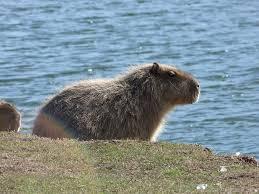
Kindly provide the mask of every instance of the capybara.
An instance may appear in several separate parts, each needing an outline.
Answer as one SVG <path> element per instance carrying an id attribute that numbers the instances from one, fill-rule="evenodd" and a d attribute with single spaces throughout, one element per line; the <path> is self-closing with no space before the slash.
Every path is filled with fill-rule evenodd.
<path id="1" fill-rule="evenodd" d="M 80 140 L 103 139 L 128 139 L 155 140 L 164 117 L 171 109 L 177 105 L 189 104 L 197 101 L 200 91 L 198 81 L 190 74 L 180 70 L 172 66 L 155 63 L 137 66 L 128 72 L 113 79 L 84 80 L 67 87 L 52 98 L 42 107 L 35 121 L 33 129 L 33 134 L 44 137 L 59 138 L 75 138 Z"/>
<path id="2" fill-rule="evenodd" d="M 17 109 L 12 105 L 9 103 L 4 101 L 0 101 L 0 131 L 15 131 L 15 132 L 19 131 L 21 123 L 21 116 Z"/>

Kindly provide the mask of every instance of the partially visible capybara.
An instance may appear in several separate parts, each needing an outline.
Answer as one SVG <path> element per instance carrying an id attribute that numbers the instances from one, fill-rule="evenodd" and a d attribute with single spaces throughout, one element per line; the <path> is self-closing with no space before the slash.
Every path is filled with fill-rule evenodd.
<path id="1" fill-rule="evenodd" d="M 13 105 L 4 101 L 0 101 L 0 131 L 19 131 L 19 130 L 21 123 L 21 118 L 20 114 Z"/>
<path id="2" fill-rule="evenodd" d="M 172 66 L 155 63 L 152 64 L 142 65 L 135 68 L 125 74 L 113 79 L 105 80 L 87 80 L 78 82 L 71 86 L 67 87 L 47 102 L 40 111 L 35 121 L 33 129 L 33 134 L 40 136 L 55 138 L 76 138 L 80 140 L 101 139 L 131 139 L 154 140 L 164 116 L 168 112 L 176 105 L 194 103 L 199 98 L 199 85 L 196 79 L 189 74 L 178 69 Z"/>

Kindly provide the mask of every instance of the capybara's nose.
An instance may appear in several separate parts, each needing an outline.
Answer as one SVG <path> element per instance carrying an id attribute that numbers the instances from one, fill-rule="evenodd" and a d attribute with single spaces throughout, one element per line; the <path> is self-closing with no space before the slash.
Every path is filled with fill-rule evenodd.
<path id="1" fill-rule="evenodd" d="M 199 82 L 195 80 L 191 80 L 191 86 L 198 89 L 200 88 Z"/>
<path id="2" fill-rule="evenodd" d="M 200 88 L 200 87 L 199 83 L 197 79 L 193 78 L 193 80 L 191 81 L 193 81 L 192 85 L 198 89 Z"/>

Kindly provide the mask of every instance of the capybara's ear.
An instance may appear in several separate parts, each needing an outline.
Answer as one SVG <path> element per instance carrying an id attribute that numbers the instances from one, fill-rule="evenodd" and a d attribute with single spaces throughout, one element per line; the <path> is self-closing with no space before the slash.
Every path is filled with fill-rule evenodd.
<path id="1" fill-rule="evenodd" d="M 154 74 L 158 74 L 159 72 L 159 68 L 160 68 L 158 63 L 154 62 L 152 67 L 151 68 L 150 72 Z"/>

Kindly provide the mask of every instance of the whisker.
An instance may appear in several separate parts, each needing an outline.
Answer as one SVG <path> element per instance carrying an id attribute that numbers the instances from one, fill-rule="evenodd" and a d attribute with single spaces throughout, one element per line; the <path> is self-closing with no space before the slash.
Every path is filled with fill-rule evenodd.
<path id="1" fill-rule="evenodd" d="M 180 93 L 179 87 L 178 89 L 171 81 L 169 81 L 171 85 L 175 88 L 178 93 Z"/>

